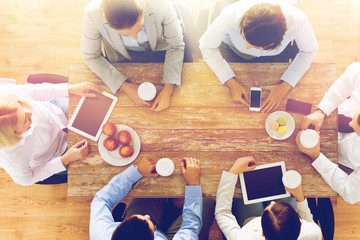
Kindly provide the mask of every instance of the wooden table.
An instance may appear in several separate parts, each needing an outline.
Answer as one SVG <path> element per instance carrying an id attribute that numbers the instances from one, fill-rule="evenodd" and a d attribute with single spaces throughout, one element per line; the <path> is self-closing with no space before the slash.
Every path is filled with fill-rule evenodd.
<path id="1" fill-rule="evenodd" d="M 296 129 L 290 138 L 280 141 L 270 138 L 263 127 L 268 114 L 250 112 L 247 107 L 232 102 L 229 89 L 221 84 L 205 63 L 184 63 L 182 78 L 182 85 L 174 91 L 170 108 L 160 113 L 153 112 L 147 107 L 134 105 L 126 95 L 117 93 L 119 99 L 109 121 L 127 125 L 136 130 L 141 140 L 141 151 L 134 163 L 138 162 L 143 157 L 148 157 L 156 161 L 163 157 L 171 158 L 175 164 L 175 171 L 171 177 L 143 178 L 134 185 L 128 196 L 133 197 L 183 197 L 185 183 L 180 169 L 181 158 L 185 156 L 198 158 L 201 162 L 201 183 L 204 196 L 216 196 L 217 187 L 223 170 L 228 170 L 238 157 L 253 155 L 259 165 L 279 161 L 285 161 L 287 170 L 295 169 L 302 174 L 304 192 L 307 197 L 333 197 L 337 196 L 312 166 L 306 156 L 299 152 L 295 144 L 295 138 L 304 115 L 291 113 L 296 123 Z M 116 175 L 128 167 L 114 167 L 105 162 L 99 154 L 96 142 L 90 141 L 91 151 L 85 160 L 72 163 L 68 171 L 68 196 L 92 196 Z M 306 75 L 286 97 L 277 110 L 284 110 L 287 97 L 308 102 L 316 106 L 332 83 L 336 78 L 336 64 L 320 63 L 313 63 Z M 250 86 L 257 86 L 277 84 L 288 63 L 255 64 L 233 63 L 231 67 L 249 92 Z M 114 65 L 135 83 L 139 84 L 144 81 L 151 81 L 160 91 L 163 67 L 161 63 L 124 63 Z M 321 151 L 333 162 L 337 163 L 337 115 L 334 113 L 326 119 L 321 131 Z M 85 64 L 69 64 L 69 73 L 70 83 L 77 83 L 85 80 L 97 83 L 110 92 L 103 82 L 84 65 Z M 69 117 L 71 116 L 80 98 L 72 95 L 70 99 Z M 69 131 L 69 147 L 84 137 Z M 235 197 L 241 197 L 241 190 L 238 183 L 235 193 Z M 267 93 L 263 93 L 263 102 Z"/>

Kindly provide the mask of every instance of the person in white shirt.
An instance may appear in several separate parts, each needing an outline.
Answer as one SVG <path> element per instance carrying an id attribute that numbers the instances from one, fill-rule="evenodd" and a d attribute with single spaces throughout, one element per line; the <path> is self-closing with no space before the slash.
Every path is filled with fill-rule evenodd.
<path id="1" fill-rule="evenodd" d="M 66 97 L 70 94 L 89 96 L 94 95 L 89 90 L 101 92 L 101 88 L 91 83 L 84 82 L 74 85 L 70 85 L 66 83 L 60 84 L 52 84 L 48 83 L 21 85 L 5 85 L 0 88 L 0 167 L 6 171 L 16 183 L 24 186 L 33 184 L 43 180 L 55 174 L 66 170 L 66 166 L 71 162 L 82 159 L 87 155 L 89 150 L 87 141 L 83 140 L 77 143 L 66 151 L 67 147 L 67 134 L 64 130 L 67 125 L 67 118 L 62 109 L 49 101 L 56 98 Z"/>
<path id="2" fill-rule="evenodd" d="M 296 198 L 297 204 L 297 211 L 289 204 L 281 202 L 276 202 L 272 201 L 264 210 L 261 216 L 255 216 L 249 221 L 245 220 L 246 224 L 240 227 L 244 223 L 238 223 L 236 218 L 232 213 L 232 205 L 236 182 L 238 181 L 238 174 L 251 170 L 256 167 L 256 162 L 254 158 L 250 156 L 237 159 L 229 171 L 223 171 L 219 185 L 216 198 L 215 217 L 220 228 L 225 236 L 229 240 L 238 240 L 242 239 L 251 240 L 260 239 L 275 240 L 287 240 L 298 239 L 321 240 L 322 236 L 321 231 L 318 225 L 314 223 L 313 218 L 302 190 L 302 185 L 295 189 L 286 189 Z M 247 207 L 251 208 L 251 204 Z"/>
<path id="3" fill-rule="evenodd" d="M 328 184 L 337 192 L 342 196 L 344 200 L 352 204 L 360 201 L 360 190 L 359 188 L 360 182 L 360 96 L 360 62 L 355 62 L 349 66 L 341 77 L 334 82 L 319 104 L 317 109 L 312 113 L 304 118 L 302 122 L 302 129 L 306 129 L 313 125 L 316 131 L 319 131 L 326 117 L 330 115 L 338 107 L 338 113 L 352 119 L 348 125 L 354 130 L 350 133 L 338 133 L 338 163 L 354 170 L 349 175 L 342 170 L 335 164 L 328 159 L 324 154 L 320 153 L 320 144 L 311 149 L 307 149 L 301 146 L 299 139 L 302 130 L 298 135 L 296 140 L 299 150 L 309 156 L 312 161 L 312 165 L 321 175 Z"/>
<path id="4" fill-rule="evenodd" d="M 294 59 L 282 76 L 280 77 L 281 83 L 277 85 L 262 87 L 270 92 L 262 107 L 262 112 L 270 112 L 276 109 L 280 102 L 291 88 L 295 86 L 309 68 L 313 59 L 317 52 L 318 47 L 314 32 L 305 14 L 295 7 L 285 1 L 275 0 L 241 0 L 230 5 L 222 10 L 221 14 L 216 18 L 203 35 L 199 41 L 202 54 L 205 61 L 218 78 L 223 85 L 225 83 L 230 88 L 232 99 L 243 104 L 248 105 L 248 99 L 247 94 L 240 82 L 242 77 L 239 75 L 237 80 L 235 74 L 232 70 L 221 52 L 222 49 L 229 48 L 236 54 L 245 59 L 250 58 L 264 56 L 272 56 L 280 54 L 288 45 L 291 41 L 295 40 L 299 50 Z"/>

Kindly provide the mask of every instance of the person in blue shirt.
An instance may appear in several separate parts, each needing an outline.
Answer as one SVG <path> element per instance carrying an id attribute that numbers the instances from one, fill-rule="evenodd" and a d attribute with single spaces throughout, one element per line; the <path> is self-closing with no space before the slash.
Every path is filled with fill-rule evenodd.
<path id="1" fill-rule="evenodd" d="M 133 184 L 143 177 L 156 177 L 155 168 L 156 163 L 150 159 L 146 158 L 142 158 L 137 166 L 133 165 L 114 177 L 104 188 L 98 191 L 91 204 L 90 231 L 90 239 L 95 240 L 99 239 L 104 240 L 110 239 L 114 240 L 133 239 L 149 240 L 156 239 L 162 240 L 173 239 L 187 239 L 185 240 L 199 239 L 198 235 L 202 226 L 202 221 L 203 201 L 200 180 L 200 163 L 197 159 L 191 158 L 184 158 L 181 165 L 183 175 L 186 182 L 184 206 L 181 214 L 174 219 L 174 216 L 169 216 L 176 208 L 170 209 L 169 206 L 170 199 L 136 199 L 130 203 L 125 215 L 125 220 L 122 222 L 115 222 L 112 211 L 115 205 L 121 201 L 131 189 Z M 204 224 L 209 227 L 201 230 L 208 233 L 213 219 L 210 218 L 210 224 Z M 205 211 L 209 213 L 209 216 L 214 215 L 212 211 Z M 215 207 L 215 200 L 211 204 Z M 168 220 L 173 217 L 173 221 Z"/>

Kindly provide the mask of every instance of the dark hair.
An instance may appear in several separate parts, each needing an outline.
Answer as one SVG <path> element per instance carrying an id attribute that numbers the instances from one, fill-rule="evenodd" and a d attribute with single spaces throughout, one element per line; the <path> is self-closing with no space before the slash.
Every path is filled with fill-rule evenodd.
<path id="1" fill-rule="evenodd" d="M 142 10 L 140 5 L 137 0 L 103 0 L 102 4 L 102 8 L 106 19 L 111 27 L 117 29 L 124 29 L 132 27 L 138 20 L 142 15 Z"/>
<path id="2" fill-rule="evenodd" d="M 271 50 L 276 48 L 280 44 L 283 39 L 284 34 L 287 28 L 286 25 L 286 20 L 284 14 L 283 14 L 279 5 L 274 5 L 267 3 L 261 3 L 253 6 L 244 14 L 240 22 L 240 28 L 246 39 L 250 44 L 258 47 L 262 47 L 266 50 Z"/>
<path id="3" fill-rule="evenodd" d="M 111 240 L 138 240 L 136 239 L 143 240 L 153 240 L 154 238 L 154 232 L 151 230 L 147 221 L 140 219 L 136 216 L 131 216 L 131 217 L 123 221 L 114 231 Z"/>
<path id="4" fill-rule="evenodd" d="M 276 202 L 271 208 L 264 211 L 262 215 L 261 221 L 263 233 L 267 240 L 296 240 L 300 234 L 301 224 L 300 219 L 298 214 L 295 210 L 290 204 L 282 202 Z"/>

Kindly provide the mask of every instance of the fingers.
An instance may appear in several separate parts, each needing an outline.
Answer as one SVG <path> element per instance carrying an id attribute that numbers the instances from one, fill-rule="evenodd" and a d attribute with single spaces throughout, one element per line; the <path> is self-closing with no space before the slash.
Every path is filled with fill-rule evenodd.
<path id="1" fill-rule="evenodd" d="M 78 148 L 79 148 L 86 143 L 84 142 L 87 142 L 86 139 L 84 139 L 74 144 L 73 147 Z"/>
<path id="2" fill-rule="evenodd" d="M 300 137 L 301 133 L 305 130 L 303 130 L 299 132 L 296 137 L 295 141 L 297 146 L 300 146 Z"/>
<path id="3" fill-rule="evenodd" d="M 305 116 L 301 124 L 301 129 L 303 130 L 308 129 L 309 125 L 311 124 L 308 118 L 306 117 Z"/>
<path id="4" fill-rule="evenodd" d="M 151 110 L 156 111 L 154 110 L 158 107 L 159 103 L 159 100 L 156 98 L 153 103 L 151 109 Z"/>
<path id="5" fill-rule="evenodd" d="M 186 169 L 186 159 L 183 158 L 181 164 L 181 168 L 183 175 L 185 173 Z"/>

